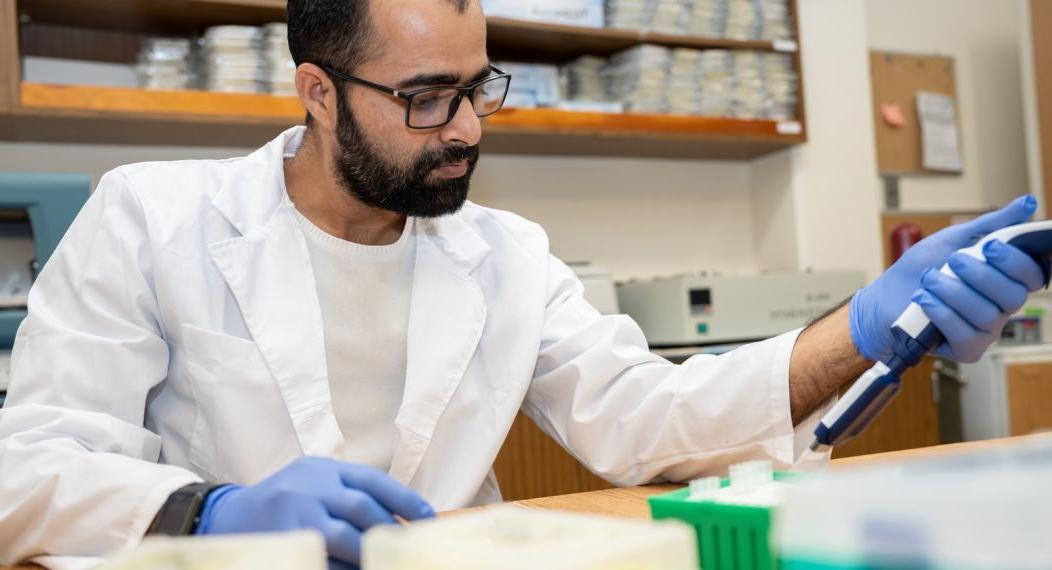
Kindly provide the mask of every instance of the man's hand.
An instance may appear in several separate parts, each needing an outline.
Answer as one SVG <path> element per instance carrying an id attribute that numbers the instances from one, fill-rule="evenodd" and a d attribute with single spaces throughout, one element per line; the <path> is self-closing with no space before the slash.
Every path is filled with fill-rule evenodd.
<path id="1" fill-rule="evenodd" d="M 1037 201 L 1031 196 L 1023 196 L 1002 209 L 969 222 L 942 230 L 912 247 L 883 275 L 856 295 L 851 304 L 851 333 L 854 344 L 862 355 L 869 360 L 885 360 L 891 355 L 893 342 L 891 326 L 912 300 L 916 301 L 946 339 L 933 353 L 956 361 L 973 362 L 978 360 L 989 346 L 998 339 L 1006 321 L 1023 306 L 1029 293 L 1045 286 L 1043 270 L 1033 259 L 1018 249 L 998 241 L 991 242 L 984 247 L 985 263 L 956 251 L 971 245 L 979 238 L 999 229 L 1024 222 L 1033 216 Z M 939 270 L 947 262 L 960 279 L 942 274 Z"/>
<path id="2" fill-rule="evenodd" d="M 891 355 L 893 342 L 891 327 L 911 301 L 916 301 L 947 340 L 933 352 L 937 355 L 965 362 L 978 360 L 988 347 L 997 340 L 1006 321 L 1024 305 L 1029 292 L 1045 287 L 1045 276 L 1038 263 L 1017 248 L 995 241 L 984 248 L 985 263 L 956 252 L 975 243 L 980 238 L 998 229 L 1025 222 L 1036 210 L 1036 199 L 1025 195 L 1000 210 L 938 232 L 912 247 L 891 268 L 853 297 L 850 306 L 841 308 L 807 328 L 796 341 L 790 365 L 790 396 L 793 419 L 798 423 L 846 383 L 852 381 L 875 361 L 887 359 Z M 945 276 L 938 270 L 947 262 L 960 279 Z"/>
<path id="3" fill-rule="evenodd" d="M 257 484 L 249 487 L 227 486 L 212 492 L 206 500 L 197 534 L 218 534 L 280 531 L 300 529 L 315 529 L 324 536 L 330 560 L 330 568 L 354 567 L 359 563 L 361 552 L 361 535 L 370 527 L 383 524 L 398 524 L 393 515 L 397 515 L 409 520 L 434 518 L 434 511 L 422 498 L 378 469 L 324 458 L 304 457 Z"/>

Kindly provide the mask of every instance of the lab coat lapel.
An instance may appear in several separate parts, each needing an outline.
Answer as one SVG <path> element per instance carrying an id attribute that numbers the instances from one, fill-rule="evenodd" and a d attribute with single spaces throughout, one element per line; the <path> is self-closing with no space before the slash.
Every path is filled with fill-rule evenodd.
<path id="1" fill-rule="evenodd" d="M 393 477 L 406 484 L 410 483 L 421 462 L 440 419 L 458 387 L 477 348 L 486 321 L 486 306 L 480 286 L 472 275 L 473 270 L 489 251 L 489 246 L 457 215 L 435 220 L 421 220 L 407 335 L 407 373 L 403 403 L 397 416 L 398 440 L 390 472 Z"/>
<path id="2" fill-rule="evenodd" d="M 328 384 L 321 313 L 306 243 L 284 189 L 283 152 L 289 143 L 298 146 L 297 135 L 302 137 L 302 130 L 293 129 L 246 160 L 244 177 L 230 187 L 224 188 L 214 201 L 215 205 L 244 235 L 212 244 L 209 249 L 211 257 L 237 301 L 247 326 L 277 382 L 288 409 L 304 454 L 340 457 L 344 452 L 344 439 L 334 416 Z"/>

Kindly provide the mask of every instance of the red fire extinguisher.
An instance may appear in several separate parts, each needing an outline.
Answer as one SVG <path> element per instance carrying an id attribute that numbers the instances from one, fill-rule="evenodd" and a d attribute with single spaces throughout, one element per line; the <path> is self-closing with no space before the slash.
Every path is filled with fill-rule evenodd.
<path id="1" fill-rule="evenodd" d="M 890 233 L 890 242 L 891 262 L 893 263 L 899 259 L 909 248 L 923 239 L 923 235 L 921 230 L 917 225 L 907 222 L 899 225 L 893 228 Z"/>

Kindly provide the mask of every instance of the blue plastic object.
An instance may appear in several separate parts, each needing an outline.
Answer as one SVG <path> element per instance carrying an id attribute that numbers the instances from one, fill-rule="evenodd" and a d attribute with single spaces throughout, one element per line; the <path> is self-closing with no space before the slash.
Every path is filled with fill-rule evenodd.
<path id="1" fill-rule="evenodd" d="M 18 210 L 27 212 L 35 245 L 37 265 L 41 270 L 57 247 L 63 236 L 89 197 L 91 186 L 90 178 L 86 175 L 62 174 L 24 174 L 0 173 L 0 210 Z M 0 349 L 10 349 L 13 345 L 15 334 L 20 324 L 27 314 L 25 310 L 1 310 L 0 315 Z"/>
<path id="2" fill-rule="evenodd" d="M 893 339 L 890 355 L 884 358 L 861 376 L 838 403 L 820 422 L 816 428 L 812 450 L 843 444 L 859 434 L 883 411 L 900 390 L 902 373 L 916 365 L 930 351 L 941 345 L 946 339 L 941 331 L 928 316 L 929 307 L 920 305 L 915 299 L 890 326 L 890 333 Z M 1041 279 L 1046 287 L 1050 277 L 1052 249 L 1052 220 L 1014 225 L 994 231 L 974 245 L 960 250 L 961 254 L 975 262 L 994 263 L 986 258 L 990 245 L 999 242 L 1015 248 L 1036 262 L 1042 275 L 1033 275 L 1031 288 L 1039 288 Z M 1024 286 L 1016 284 L 1020 289 L 1018 306 L 1004 311 L 996 331 L 989 332 L 990 342 L 1000 334 L 1000 327 L 1025 301 Z M 945 278 L 961 280 L 948 262 L 940 271 Z M 989 343 L 985 343 L 976 349 L 978 355 Z M 1033 266 L 1023 255 L 1016 253 L 1028 265 Z"/>

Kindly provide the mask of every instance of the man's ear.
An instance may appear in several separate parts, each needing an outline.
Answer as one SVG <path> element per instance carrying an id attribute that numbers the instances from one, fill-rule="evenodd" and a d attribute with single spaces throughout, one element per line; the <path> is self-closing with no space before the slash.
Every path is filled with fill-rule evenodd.
<path id="1" fill-rule="evenodd" d="M 332 82 L 327 73 L 317 65 L 310 63 L 304 63 L 297 67 L 295 77 L 295 84 L 298 96 L 311 118 L 325 129 L 335 130 L 338 119 L 338 93 L 336 85 Z"/>

